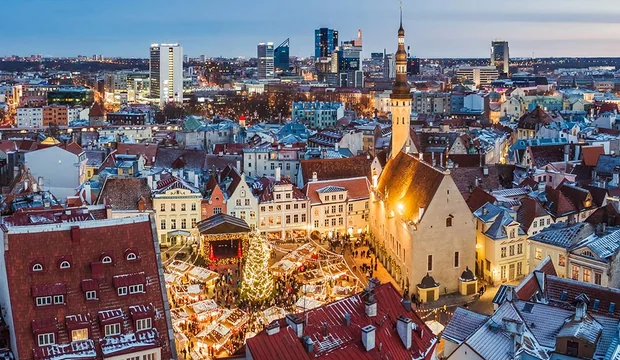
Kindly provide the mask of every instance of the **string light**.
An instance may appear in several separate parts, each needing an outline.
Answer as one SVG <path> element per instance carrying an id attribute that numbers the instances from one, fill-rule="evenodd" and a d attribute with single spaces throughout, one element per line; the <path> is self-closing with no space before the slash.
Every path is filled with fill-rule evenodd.
<path id="1" fill-rule="evenodd" d="M 270 246 L 263 237 L 258 236 L 253 238 L 248 249 L 246 261 L 243 272 L 240 292 L 242 297 L 254 303 L 260 303 L 272 297 L 274 292 L 274 282 L 273 277 L 269 270 Z"/>

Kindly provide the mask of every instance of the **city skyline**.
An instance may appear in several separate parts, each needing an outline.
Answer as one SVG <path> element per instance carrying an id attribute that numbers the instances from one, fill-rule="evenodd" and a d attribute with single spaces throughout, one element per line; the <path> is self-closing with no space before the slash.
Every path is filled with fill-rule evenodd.
<path id="1" fill-rule="evenodd" d="M 342 0 L 332 3 L 327 0 L 316 0 L 311 7 L 297 3 L 282 3 L 275 0 L 210 3 L 193 0 L 172 3 L 159 0 L 133 2 L 129 4 L 116 0 L 109 0 L 104 8 L 94 3 L 71 0 L 28 0 L 5 4 L 4 9 L 13 14 L 28 14 L 28 26 L 24 26 L 22 15 L 5 18 L 5 31 L 0 34 L 3 47 L 0 56 L 42 54 L 46 56 L 68 56 L 100 54 L 110 57 L 147 57 L 150 43 L 180 43 L 191 58 L 204 54 L 211 57 L 254 57 L 257 43 L 270 41 L 277 43 L 287 38 L 291 38 L 291 55 L 306 57 L 314 53 L 314 28 L 325 27 L 338 29 L 341 39 L 354 38 L 360 28 L 364 30 L 364 58 L 372 52 L 394 51 L 396 45 L 395 36 L 398 14 L 398 1 L 382 6 L 371 0 Z M 455 0 L 440 2 L 417 2 L 405 0 L 403 22 L 408 34 L 407 45 L 411 47 L 411 54 L 420 57 L 488 57 L 491 40 L 498 39 L 510 41 L 511 57 L 584 56 L 620 56 L 620 51 L 614 46 L 620 27 L 615 21 L 620 11 L 611 0 L 599 0 L 596 8 L 577 0 L 537 2 L 533 0 L 523 0 L 517 12 L 505 5 L 499 7 L 490 0 L 479 0 L 475 9 Z"/>

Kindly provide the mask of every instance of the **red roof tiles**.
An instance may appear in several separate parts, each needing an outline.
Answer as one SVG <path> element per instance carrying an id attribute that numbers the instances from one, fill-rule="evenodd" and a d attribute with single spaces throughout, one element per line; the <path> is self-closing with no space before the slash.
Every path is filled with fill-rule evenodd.
<path id="1" fill-rule="evenodd" d="M 583 146 L 582 149 L 582 153 L 583 161 L 584 165 L 593 167 L 597 164 L 599 156 L 605 153 L 603 146 Z"/>
<path id="2" fill-rule="evenodd" d="M 317 190 L 330 186 L 339 187 L 346 189 L 349 201 L 354 200 L 369 199 L 370 195 L 370 183 L 366 177 L 362 177 L 358 178 L 346 179 L 339 180 L 325 181 L 311 182 L 306 185 L 305 190 L 306 195 L 310 200 L 311 204 L 320 204 L 321 200 Z"/>
<path id="3" fill-rule="evenodd" d="M 277 326 L 281 327 L 276 334 L 268 335 L 266 330 L 247 340 L 247 348 L 254 360 L 270 360 L 274 359 L 297 360 L 316 358 L 327 359 L 380 359 L 383 353 L 391 359 L 431 359 L 437 339 L 423 321 L 412 311 L 407 309 L 402 305 L 400 296 L 391 283 L 376 286 L 373 294 L 377 304 L 377 317 L 368 317 L 365 313 L 364 297 L 362 293 L 331 303 L 298 315 L 305 323 L 303 333 L 314 342 L 313 354 L 308 354 L 298 337 L 284 319 L 276 320 Z M 401 316 L 411 319 L 413 331 L 411 349 L 406 349 L 396 330 L 396 321 Z M 367 352 L 361 340 L 362 328 L 371 324 L 376 327 L 375 334 L 375 348 Z M 351 319 L 350 326 L 345 326 L 344 314 L 349 314 Z"/>

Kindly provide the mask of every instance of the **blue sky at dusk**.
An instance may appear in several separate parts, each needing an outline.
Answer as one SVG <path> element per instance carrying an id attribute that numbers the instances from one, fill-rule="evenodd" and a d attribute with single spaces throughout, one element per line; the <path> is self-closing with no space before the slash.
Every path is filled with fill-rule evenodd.
<path id="1" fill-rule="evenodd" d="M 179 42 L 188 56 L 256 56 L 256 43 L 271 41 L 277 44 L 290 36 L 292 55 L 305 56 L 313 54 L 314 28 L 331 27 L 339 30 L 341 41 L 356 37 L 357 29 L 362 28 L 364 35 L 364 56 L 387 49 L 395 51 L 399 2 L 395 0 L 230 0 L 224 1 L 208 0 L 7 0 L 0 3 L 0 30 L 0 56 L 40 54 L 55 56 L 66 56 L 102 54 L 108 56 L 147 57 L 149 44 L 156 42 Z M 448 0 L 430 1 L 404 0 L 404 25 L 412 55 L 423 57 L 488 57 L 490 41 L 497 38 L 509 40 L 512 57 L 537 56 L 620 56 L 620 25 L 617 20 L 620 15 L 620 3 L 616 0 L 521 0 L 514 2 L 491 0 Z"/>

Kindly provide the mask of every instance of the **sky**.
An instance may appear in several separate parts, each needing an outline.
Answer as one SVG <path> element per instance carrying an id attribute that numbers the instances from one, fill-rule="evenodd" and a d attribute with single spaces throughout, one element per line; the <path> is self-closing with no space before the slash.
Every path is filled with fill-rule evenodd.
<path id="1" fill-rule="evenodd" d="M 372 52 L 396 52 L 399 0 L 86 0 L 5 0 L 0 5 L 0 56 L 42 54 L 46 56 L 68 56 L 102 54 L 108 57 L 147 57 L 150 43 L 180 43 L 189 57 L 242 56 L 255 57 L 258 42 L 273 42 L 276 46 L 287 38 L 291 40 L 291 55 L 306 57 L 314 54 L 314 29 L 321 27 L 338 29 L 341 41 L 356 38 L 358 28 L 363 30 L 365 58 Z M 498 39 L 509 40 L 511 57 L 588 56 L 620 56 L 620 3 L 616 0 L 526 0 L 510 1 L 488 0 L 403 0 L 403 21 L 406 32 L 406 44 L 411 47 L 411 54 L 418 57 L 488 57 L 491 40 Z"/>

